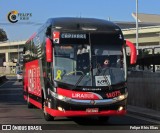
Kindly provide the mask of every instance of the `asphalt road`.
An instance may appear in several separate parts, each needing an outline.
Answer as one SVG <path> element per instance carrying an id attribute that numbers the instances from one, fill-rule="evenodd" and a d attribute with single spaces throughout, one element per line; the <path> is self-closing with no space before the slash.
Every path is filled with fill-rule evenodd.
<path id="1" fill-rule="evenodd" d="M 0 124 L 35 124 L 39 125 L 40 124 L 44 124 L 44 125 L 54 129 L 62 129 L 67 130 L 67 128 L 76 130 L 80 130 L 82 129 L 87 130 L 94 129 L 92 130 L 100 129 L 98 130 L 105 129 L 117 129 L 117 130 L 125 128 L 130 128 L 130 126 L 141 125 L 155 125 L 157 124 L 152 121 L 146 120 L 140 117 L 134 116 L 128 114 L 125 116 L 112 116 L 109 120 L 108 122 L 102 123 L 97 123 L 95 119 L 91 118 L 74 118 L 74 119 L 62 117 L 61 118 L 57 118 L 53 121 L 48 122 L 44 120 L 42 110 L 36 108 L 30 109 L 28 109 L 26 103 L 23 98 L 22 92 L 22 82 L 18 82 L 15 78 L 10 78 L 9 80 L 4 83 L 0 85 Z"/>

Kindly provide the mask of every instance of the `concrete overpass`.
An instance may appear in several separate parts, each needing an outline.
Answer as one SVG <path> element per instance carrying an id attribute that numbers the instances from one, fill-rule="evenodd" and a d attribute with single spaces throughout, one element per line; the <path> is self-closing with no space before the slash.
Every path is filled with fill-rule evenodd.
<path id="1" fill-rule="evenodd" d="M 1 67 L 4 66 L 8 67 L 11 66 L 16 66 L 16 62 L 17 63 L 21 53 L 22 53 L 23 49 L 23 45 L 24 45 L 26 41 L 13 41 L 11 42 L 6 42 L 0 43 L 0 57 L 1 61 L 0 65 Z"/>
<path id="2" fill-rule="evenodd" d="M 140 18 L 139 19 L 139 48 L 142 49 L 147 48 L 160 47 L 160 15 L 153 16 L 153 20 L 152 17 L 152 15 L 140 14 L 139 13 Z M 25 40 L 23 41 L 18 41 L 6 42 L 0 43 L 0 67 L 5 66 L 7 67 L 16 66 L 16 62 L 18 62 L 19 56 L 22 52 L 23 46 L 25 44 Z M 135 22 L 115 22 L 116 24 L 120 26 L 123 32 L 125 39 L 127 39 L 136 44 L 136 27 Z M 3 34 L 4 36 L 4 33 L 1 29 L 1 35 Z M 160 52 L 160 50 L 156 52 Z M 150 21 L 151 20 L 153 21 Z"/>
<path id="3" fill-rule="evenodd" d="M 138 32 L 139 30 L 139 48 L 144 48 L 149 46 L 150 47 L 155 47 L 160 46 L 160 15 L 156 14 L 149 14 L 139 13 L 138 16 L 139 28 Z M 128 24 L 126 23 L 121 24 L 120 27 L 122 26 L 124 27 L 122 27 L 125 38 L 129 40 L 134 43 L 136 43 L 136 26 L 135 22 L 129 22 Z M 132 13 L 133 18 L 136 20 L 136 13 Z"/>
<path id="4" fill-rule="evenodd" d="M 143 49 L 146 48 L 159 47 L 160 45 L 160 25 L 151 24 L 143 23 L 141 21 L 140 26 L 141 26 L 139 29 L 139 46 L 140 50 L 142 47 Z M 26 41 L 15 41 L 9 42 L 10 41 L 1 43 L 0 44 L 0 56 L 1 62 L 0 60 L 0 66 L 15 66 L 20 54 L 21 54 L 23 49 L 23 45 L 24 45 Z M 127 39 L 136 44 L 136 28 L 133 28 L 135 25 L 135 23 L 131 22 L 117 22 L 117 23 L 122 29 L 123 33 L 125 37 L 125 39 Z M 2 62 L 2 58 L 4 63 L 1 63 Z M 129 28 L 130 26 L 131 28 Z"/>
<path id="5" fill-rule="evenodd" d="M 154 26 L 144 27 L 140 27 L 139 30 L 139 46 L 140 46 L 139 48 L 149 47 L 147 46 L 153 47 L 160 46 L 160 25 L 158 26 Z M 127 39 L 136 44 L 136 28 L 131 28 L 129 29 L 123 29 L 123 33 L 126 39 Z"/>

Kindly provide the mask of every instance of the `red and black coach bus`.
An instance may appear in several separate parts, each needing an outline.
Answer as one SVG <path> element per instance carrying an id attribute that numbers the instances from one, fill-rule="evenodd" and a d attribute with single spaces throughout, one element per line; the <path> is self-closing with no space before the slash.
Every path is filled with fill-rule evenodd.
<path id="1" fill-rule="evenodd" d="M 35 106 L 43 110 L 45 119 L 47 120 L 51 120 L 55 117 L 62 116 L 70 117 L 75 116 L 95 116 L 102 120 L 107 118 L 112 115 L 124 115 L 126 112 L 126 103 L 128 94 L 126 81 L 127 81 L 126 44 L 130 47 L 131 55 L 130 63 L 134 64 L 137 58 L 135 46 L 131 42 L 124 40 L 122 32 L 120 28 L 112 22 L 104 20 L 87 18 L 51 18 L 42 26 L 38 32 L 33 35 L 26 43 L 24 47 L 24 82 L 23 80 L 24 88 L 24 98 L 27 102 L 29 108 Z M 108 64 L 106 66 L 106 60 Z"/>

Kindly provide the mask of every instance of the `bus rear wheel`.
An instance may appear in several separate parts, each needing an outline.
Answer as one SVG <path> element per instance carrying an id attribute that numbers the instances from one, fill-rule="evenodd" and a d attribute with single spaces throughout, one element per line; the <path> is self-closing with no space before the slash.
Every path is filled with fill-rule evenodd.
<path id="1" fill-rule="evenodd" d="M 45 102 L 43 102 L 43 109 L 44 117 L 46 121 L 53 121 L 54 119 L 54 117 L 47 113 L 45 107 Z"/>

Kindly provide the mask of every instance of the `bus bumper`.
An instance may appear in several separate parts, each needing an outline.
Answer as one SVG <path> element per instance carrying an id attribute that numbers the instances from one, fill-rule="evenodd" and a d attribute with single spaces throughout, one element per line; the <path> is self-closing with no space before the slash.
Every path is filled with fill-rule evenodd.
<path id="1" fill-rule="evenodd" d="M 111 116 L 120 115 L 124 115 L 126 114 L 126 110 L 122 110 L 120 111 L 116 110 L 112 110 L 100 111 L 96 113 L 89 113 L 85 111 L 80 111 L 82 110 L 78 111 L 79 110 L 73 111 L 67 111 L 69 110 L 65 111 L 66 110 L 61 111 L 54 109 L 49 108 L 45 106 L 45 108 L 48 114 L 49 114 L 55 117 L 57 116 L 62 117 L 67 117 L 82 116 Z"/>
<path id="2" fill-rule="evenodd" d="M 45 106 L 46 104 L 45 108 L 48 114 L 49 114 L 56 117 L 57 116 L 67 117 L 80 116 L 104 116 L 121 115 L 125 115 L 126 113 L 126 108 L 127 98 L 124 99 L 120 101 L 114 103 L 110 103 L 106 104 L 103 102 L 98 104 L 99 103 L 95 100 L 98 103 L 96 104 L 89 103 L 89 104 L 85 102 L 84 104 L 85 99 L 82 104 L 76 103 L 71 103 L 57 99 L 58 98 L 52 98 L 50 103 L 48 105 L 46 102 Z M 91 99 L 90 101 L 92 101 Z M 105 101 L 104 99 L 103 101 Z"/>

